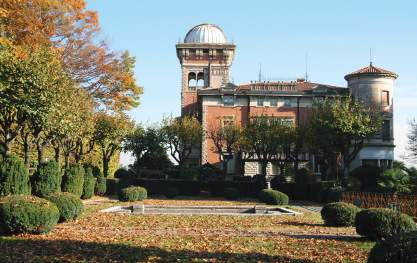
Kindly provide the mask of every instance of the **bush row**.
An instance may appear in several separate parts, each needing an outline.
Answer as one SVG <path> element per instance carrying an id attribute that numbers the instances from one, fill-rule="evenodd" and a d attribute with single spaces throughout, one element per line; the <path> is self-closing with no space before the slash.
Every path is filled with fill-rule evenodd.
<path id="1" fill-rule="evenodd" d="M 338 198 L 333 197 L 330 189 L 334 186 L 335 182 L 333 181 L 326 181 L 310 183 L 303 184 L 297 183 L 283 183 L 278 180 L 271 180 L 271 187 L 276 190 L 280 191 L 288 195 L 291 200 L 310 201 L 321 202 L 325 203 L 333 201 Z"/>
<path id="2" fill-rule="evenodd" d="M 84 167 L 80 165 L 74 165 L 65 170 L 62 174 L 58 163 L 53 160 L 40 164 L 33 176 L 29 177 L 27 169 L 21 160 L 14 156 L 9 156 L 0 162 L 0 196 L 16 195 L 17 194 L 28 195 L 32 194 L 39 197 L 46 197 L 54 193 L 62 191 L 72 193 L 85 199 L 91 198 L 94 194 L 103 195 L 106 190 L 105 178 L 100 173 L 97 167 Z"/>
<path id="3" fill-rule="evenodd" d="M 395 235 L 412 231 L 416 229 L 416 224 L 410 216 L 390 209 L 382 208 L 373 208 L 361 210 L 354 205 L 341 202 L 337 202 L 335 203 L 330 203 L 324 206 L 321 212 L 322 218 L 327 226 L 334 226 L 339 227 L 354 226 L 356 227 L 356 231 L 359 235 L 367 237 L 370 239 L 375 240 L 385 239 Z"/>
<path id="4" fill-rule="evenodd" d="M 76 218 L 82 213 L 83 207 L 81 200 L 75 195 L 68 193 L 55 193 L 44 199 L 35 196 L 21 195 L 11 195 L 6 197 L 0 198 L 0 233 L 9 234 L 29 233 L 36 234 L 48 233 L 60 220 L 62 222 L 72 220 Z"/>

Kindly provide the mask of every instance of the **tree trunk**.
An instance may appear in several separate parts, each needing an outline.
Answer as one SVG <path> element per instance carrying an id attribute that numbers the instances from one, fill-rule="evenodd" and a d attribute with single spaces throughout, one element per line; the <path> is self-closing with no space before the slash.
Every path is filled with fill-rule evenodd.
<path id="1" fill-rule="evenodd" d="M 109 160 L 105 154 L 103 154 L 103 173 L 105 178 L 108 178 L 109 172 Z"/>
<path id="2" fill-rule="evenodd" d="M 41 143 L 38 141 L 37 140 L 36 147 L 37 145 L 38 161 L 38 165 L 44 162 L 43 155 L 44 154 L 43 147 L 42 143 Z"/>
<path id="3" fill-rule="evenodd" d="M 60 154 L 60 150 L 59 146 L 55 147 L 54 148 L 54 158 L 57 163 L 59 163 Z"/>
<path id="4" fill-rule="evenodd" d="M 30 167 L 30 146 L 28 142 L 27 143 L 27 139 L 24 139 L 23 145 L 24 151 L 24 161 L 25 165 L 27 168 L 28 170 Z"/>
<path id="5" fill-rule="evenodd" d="M 64 152 L 64 166 L 66 170 L 69 166 L 69 152 Z"/>

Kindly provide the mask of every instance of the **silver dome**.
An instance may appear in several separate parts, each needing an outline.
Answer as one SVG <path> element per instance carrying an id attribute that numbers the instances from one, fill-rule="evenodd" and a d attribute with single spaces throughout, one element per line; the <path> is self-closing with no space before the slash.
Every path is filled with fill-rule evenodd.
<path id="1" fill-rule="evenodd" d="M 212 24 L 201 24 L 194 27 L 190 30 L 188 32 L 185 37 L 184 42 L 185 43 L 199 43 L 204 44 L 202 43 L 213 44 L 223 44 L 227 43 L 227 40 L 225 35 L 222 29 L 216 25 Z"/>

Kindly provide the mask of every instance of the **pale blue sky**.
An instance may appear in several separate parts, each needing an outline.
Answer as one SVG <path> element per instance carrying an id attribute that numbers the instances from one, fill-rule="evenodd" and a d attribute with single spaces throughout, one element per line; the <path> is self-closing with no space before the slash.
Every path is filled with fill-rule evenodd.
<path id="1" fill-rule="evenodd" d="M 291 79 L 303 76 L 305 71 L 305 53 L 309 58 L 309 76 L 311 81 L 316 82 L 346 86 L 344 75 L 365 66 L 369 63 L 369 49 L 372 48 L 373 60 L 375 65 L 394 71 L 400 75 L 396 83 L 394 96 L 396 153 L 397 157 L 404 154 L 407 142 L 408 120 L 417 116 L 417 1 L 385 0 L 374 1 L 354 0 L 337 1 L 333 0 L 297 1 L 237 0 L 183 1 L 139 0 L 88 0 L 89 8 L 98 10 L 105 40 L 116 50 L 127 50 L 137 58 L 136 75 L 138 83 L 144 87 L 144 94 L 141 99 L 141 105 L 129 114 L 138 122 L 152 123 L 159 121 L 164 115 L 178 115 L 180 111 L 180 66 L 176 57 L 175 44 L 182 39 L 190 28 L 201 23 L 217 23 L 225 32 L 228 39 L 238 45 L 231 75 L 235 83 L 245 83 L 257 78 L 260 62 L 264 76 L 268 78 Z M 130 159 L 123 155 L 121 163 L 126 164 Z"/>

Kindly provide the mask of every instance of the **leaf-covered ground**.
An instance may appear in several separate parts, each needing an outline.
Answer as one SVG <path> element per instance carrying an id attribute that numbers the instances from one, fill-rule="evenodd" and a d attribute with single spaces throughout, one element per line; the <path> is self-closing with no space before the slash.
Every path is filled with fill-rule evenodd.
<path id="1" fill-rule="evenodd" d="M 105 201 L 88 202 L 84 215 L 76 221 L 59 225 L 47 235 L 24 235 L 8 237 L 0 237 L 0 262 L 362 262 L 366 261 L 367 253 L 373 244 L 357 237 L 353 228 L 332 228 L 323 226 L 319 214 L 302 210 L 303 214 L 298 216 L 257 217 L 251 216 L 217 216 L 205 215 L 201 216 L 153 215 L 129 215 L 102 213 L 98 210 L 121 203 Z M 151 199 L 145 201 L 146 204 L 183 205 L 256 205 L 255 201 L 243 201 L 237 202 L 217 200 L 169 200 Z"/>

